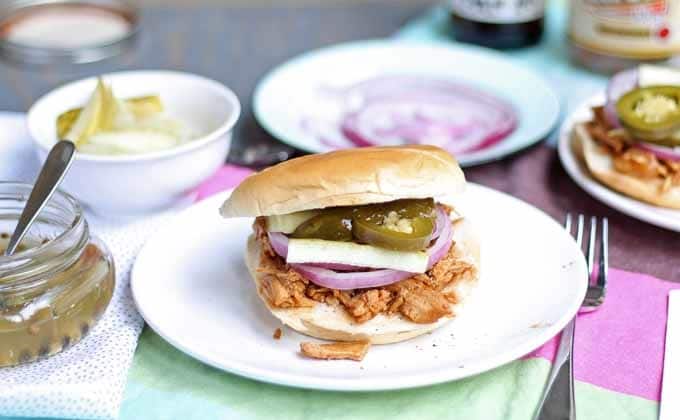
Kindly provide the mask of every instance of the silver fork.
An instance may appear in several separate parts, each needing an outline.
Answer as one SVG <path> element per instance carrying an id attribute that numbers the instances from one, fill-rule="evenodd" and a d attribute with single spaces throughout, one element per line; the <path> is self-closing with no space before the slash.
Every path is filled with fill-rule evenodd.
<path id="1" fill-rule="evenodd" d="M 576 420 L 574 389 L 573 366 L 572 356 L 576 316 L 566 326 L 562 333 L 555 361 L 552 367 L 542 398 L 535 415 L 534 420 Z M 608 265 L 608 218 L 603 218 L 601 222 L 598 272 L 594 284 L 589 280 L 589 286 L 579 312 L 588 312 L 597 309 L 604 301 L 606 293 Z M 589 275 L 593 274 L 598 221 L 596 217 L 591 217 L 588 243 L 586 255 Z M 579 214 L 576 230 L 576 241 L 579 247 L 582 247 L 585 219 L 584 215 Z M 565 228 L 568 232 L 572 233 L 572 214 L 567 214 Z"/>

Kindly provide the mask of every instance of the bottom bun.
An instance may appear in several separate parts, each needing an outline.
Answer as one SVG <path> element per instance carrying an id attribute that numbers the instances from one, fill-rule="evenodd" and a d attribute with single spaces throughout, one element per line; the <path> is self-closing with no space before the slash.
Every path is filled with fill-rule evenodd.
<path id="1" fill-rule="evenodd" d="M 453 317 L 445 317 L 432 324 L 420 324 L 412 322 L 398 314 L 390 315 L 380 314 L 365 323 L 357 323 L 342 308 L 318 302 L 311 308 L 274 308 L 270 306 L 261 291 L 261 274 L 256 271 L 260 260 L 260 248 L 252 235 L 248 241 L 246 256 L 246 264 L 255 283 L 258 294 L 273 315 L 286 325 L 303 334 L 322 339 L 338 341 L 367 341 L 373 344 L 385 344 L 403 341 L 429 332 L 447 323 Z M 477 268 L 467 273 L 447 288 L 445 292 L 455 292 L 457 303 L 451 305 L 453 314 L 459 313 L 466 299 L 478 282 L 480 254 L 479 241 L 470 228 L 470 223 L 463 219 L 454 222 L 454 233 L 455 249 L 458 254 Z"/>
<path id="2" fill-rule="evenodd" d="M 680 187 L 673 187 L 662 193 L 663 179 L 643 179 L 622 173 L 616 170 L 614 166 L 612 156 L 595 142 L 588 133 L 584 124 L 577 124 L 574 128 L 572 138 L 572 146 L 574 151 L 585 163 L 592 176 L 603 184 L 619 192 L 639 200 L 659 206 L 671 208 L 680 209 Z"/>

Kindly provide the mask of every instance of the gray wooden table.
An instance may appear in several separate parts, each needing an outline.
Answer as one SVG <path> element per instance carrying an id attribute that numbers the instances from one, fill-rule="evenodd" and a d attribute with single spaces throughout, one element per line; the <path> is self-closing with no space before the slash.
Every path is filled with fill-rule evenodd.
<path id="1" fill-rule="evenodd" d="M 245 1 L 215 0 L 192 2 L 172 1 L 178 6 L 167 6 L 156 0 L 146 0 L 158 5 L 144 9 L 141 35 L 136 49 L 125 56 L 95 64 L 69 68 L 28 68 L 0 63 L 0 110 L 25 111 L 38 96 L 67 81 L 107 72 L 134 69 L 171 69 L 197 73 L 220 81 L 231 87 L 241 99 L 245 111 L 237 127 L 230 160 L 241 158 L 244 148 L 273 140 L 254 122 L 250 108 L 251 94 L 258 79 L 271 68 L 289 58 L 308 50 L 344 41 L 388 36 L 409 19 L 422 12 L 432 0 L 384 0 L 380 1 L 334 0 L 332 4 L 322 0 L 286 0 L 285 5 L 267 6 L 260 0 L 254 6 Z M 651 274 L 669 280 L 680 281 L 680 234 L 651 226 L 621 214 L 592 199 L 569 179 L 557 160 L 555 150 L 547 146 L 540 145 L 502 161 L 466 170 L 468 179 L 508 192 L 543 209 L 559 221 L 567 211 L 609 216 L 611 226 L 611 266 Z M 279 151 L 287 156 L 292 150 L 280 145 Z"/>

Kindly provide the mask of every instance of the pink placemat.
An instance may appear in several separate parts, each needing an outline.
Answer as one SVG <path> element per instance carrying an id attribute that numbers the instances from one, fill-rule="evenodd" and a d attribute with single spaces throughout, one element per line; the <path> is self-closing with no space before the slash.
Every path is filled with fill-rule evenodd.
<path id="1" fill-rule="evenodd" d="M 196 201 L 199 201 L 217 193 L 237 186 L 240 182 L 253 172 L 252 170 L 238 166 L 232 165 L 225 165 L 209 179 L 198 187 L 195 192 Z"/>
<path id="2" fill-rule="evenodd" d="M 595 312 L 580 314 L 577 319 L 575 338 L 574 365 L 575 378 L 611 390 L 652 400 L 658 401 L 660 396 L 667 311 L 667 301 L 669 290 L 680 289 L 680 284 L 660 280 L 651 276 L 614 269 L 610 269 L 607 295 L 604 304 Z M 540 357 L 553 360 L 557 346 L 556 337 L 527 357 Z"/>

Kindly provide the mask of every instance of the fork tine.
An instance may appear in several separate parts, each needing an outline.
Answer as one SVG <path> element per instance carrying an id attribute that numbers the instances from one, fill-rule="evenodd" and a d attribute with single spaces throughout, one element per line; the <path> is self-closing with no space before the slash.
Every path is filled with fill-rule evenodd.
<path id="1" fill-rule="evenodd" d="M 595 249 L 596 243 L 597 223 L 597 219 L 595 216 L 591 216 L 590 221 L 590 229 L 588 242 L 587 249 L 587 264 L 589 276 L 591 277 L 594 270 Z M 590 277 L 589 278 L 590 283 Z"/>
<path id="2" fill-rule="evenodd" d="M 565 221 L 565 230 L 569 232 L 571 235 L 572 219 L 572 215 L 571 213 L 567 213 Z"/>
<path id="3" fill-rule="evenodd" d="M 597 279 L 597 285 L 603 289 L 607 288 L 606 287 L 608 274 L 608 220 L 605 216 L 602 221 L 602 228 L 600 249 L 599 266 L 598 274 Z"/>
<path id="4" fill-rule="evenodd" d="M 583 214 L 579 214 L 578 217 L 577 229 L 576 240 L 577 244 L 580 248 L 582 247 L 582 243 L 584 228 L 584 219 L 585 219 Z"/>

